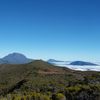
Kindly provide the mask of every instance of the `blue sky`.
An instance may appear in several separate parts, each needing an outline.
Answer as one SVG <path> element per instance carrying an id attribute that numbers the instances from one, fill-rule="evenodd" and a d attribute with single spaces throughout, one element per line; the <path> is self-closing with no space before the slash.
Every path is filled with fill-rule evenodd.
<path id="1" fill-rule="evenodd" d="M 0 57 L 2 57 L 9 53 L 15 52 L 19 52 L 24 54 L 29 57 L 33 58 L 42 59 L 47 59 L 51 58 L 65 60 L 81 60 L 96 61 L 100 61 L 100 45 L 99 47 L 100 41 L 100 5 L 99 7 L 100 1 L 98 0 L 1 0 L 0 3 Z"/>

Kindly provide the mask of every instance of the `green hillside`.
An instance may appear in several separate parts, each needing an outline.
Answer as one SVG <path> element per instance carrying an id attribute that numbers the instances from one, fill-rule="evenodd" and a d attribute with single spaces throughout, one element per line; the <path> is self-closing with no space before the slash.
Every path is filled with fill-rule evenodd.
<path id="1" fill-rule="evenodd" d="M 41 60 L 37 60 L 32 62 L 31 63 L 18 65 L 5 65 L 7 64 L 0 65 L 0 100 L 100 100 L 100 72 L 87 71 L 87 72 L 76 71 L 68 69 L 69 68 L 55 66 Z"/>

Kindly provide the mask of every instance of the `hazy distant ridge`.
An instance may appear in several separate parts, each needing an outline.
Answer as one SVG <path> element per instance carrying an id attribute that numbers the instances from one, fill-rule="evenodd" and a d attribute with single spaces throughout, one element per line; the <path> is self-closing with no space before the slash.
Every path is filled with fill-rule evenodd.
<path id="1" fill-rule="evenodd" d="M 28 58 L 24 55 L 19 53 L 13 53 L 9 54 L 6 56 L 0 59 L 0 64 L 23 64 L 28 63 L 32 61 L 33 60 Z"/>

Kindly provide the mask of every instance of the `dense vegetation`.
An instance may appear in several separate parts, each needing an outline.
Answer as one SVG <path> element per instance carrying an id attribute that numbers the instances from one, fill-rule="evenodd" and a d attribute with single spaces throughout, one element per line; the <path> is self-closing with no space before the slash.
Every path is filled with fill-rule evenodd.
<path id="1" fill-rule="evenodd" d="M 63 67 L 59 68 L 61 67 L 54 66 L 43 61 L 39 60 L 40 61 L 35 61 L 31 63 L 27 64 L 17 65 L 0 65 L 0 100 L 100 100 L 100 72 L 96 72 L 90 71 L 84 72 L 71 70 Z"/>

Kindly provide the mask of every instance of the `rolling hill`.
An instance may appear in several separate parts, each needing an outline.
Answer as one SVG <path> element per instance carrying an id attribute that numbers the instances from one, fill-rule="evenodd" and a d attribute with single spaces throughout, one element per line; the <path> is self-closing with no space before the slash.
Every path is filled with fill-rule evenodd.
<path id="1" fill-rule="evenodd" d="M 31 62 L 26 64 L 4 64 L 0 65 L 0 100 L 3 100 L 2 96 L 7 97 L 8 99 L 8 94 L 10 94 L 10 100 L 13 100 L 13 96 L 17 98 L 17 95 L 20 99 L 14 99 L 17 100 L 28 100 L 26 99 L 21 99 L 23 97 L 28 97 L 30 98 L 34 96 L 38 97 L 40 94 L 40 98 L 42 96 L 44 97 L 41 99 L 34 99 L 37 100 L 62 100 L 62 99 L 56 99 L 60 96 L 58 95 L 62 95 L 63 99 L 64 100 L 81 100 L 79 99 L 86 100 L 100 100 L 98 99 L 100 96 L 100 72 L 90 71 L 84 71 L 84 72 L 72 70 L 65 67 L 61 67 L 55 66 L 51 64 L 41 60 L 35 60 Z M 35 100 L 33 99 L 27 99 L 30 100 Z M 42 99 L 46 97 L 47 99 Z M 31 94 L 34 93 L 36 94 Z M 73 99 L 68 99 L 71 98 Z"/>

